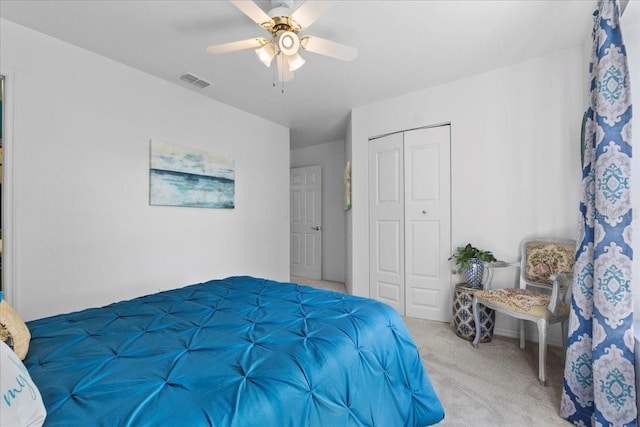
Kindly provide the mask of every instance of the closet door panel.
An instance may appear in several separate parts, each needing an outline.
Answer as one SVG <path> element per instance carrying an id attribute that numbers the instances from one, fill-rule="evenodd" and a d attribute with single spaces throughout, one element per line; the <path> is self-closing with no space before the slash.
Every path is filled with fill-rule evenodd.
<path id="1" fill-rule="evenodd" d="M 396 134 L 370 141 L 369 150 L 369 167 L 370 257 L 370 297 L 387 303 L 403 315 L 405 306 L 404 263 L 405 250 L 404 235 L 404 190 L 403 139 L 402 134 Z"/>
<path id="2" fill-rule="evenodd" d="M 404 137 L 405 191 L 405 238 L 406 252 L 405 263 L 406 315 L 433 320 L 447 321 L 450 316 L 450 268 L 447 259 L 450 253 L 450 149 L 449 126 L 406 131 Z"/>
<path id="3" fill-rule="evenodd" d="M 439 273 L 440 265 L 439 259 L 440 255 L 438 248 L 440 245 L 440 229 L 438 221 L 412 221 L 408 226 L 410 229 L 409 234 L 411 247 L 405 252 L 409 258 L 407 264 L 411 269 L 407 271 L 407 275 L 413 277 L 437 277 Z"/>

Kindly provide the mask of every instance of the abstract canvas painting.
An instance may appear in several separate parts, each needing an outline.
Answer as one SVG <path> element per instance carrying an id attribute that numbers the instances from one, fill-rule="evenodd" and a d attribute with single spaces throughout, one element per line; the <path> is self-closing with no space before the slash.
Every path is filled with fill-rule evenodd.
<path id="1" fill-rule="evenodd" d="M 235 192 L 235 171 L 234 162 L 222 156 L 191 148 L 152 139 L 150 153 L 150 204 L 153 205 L 233 209 Z"/>

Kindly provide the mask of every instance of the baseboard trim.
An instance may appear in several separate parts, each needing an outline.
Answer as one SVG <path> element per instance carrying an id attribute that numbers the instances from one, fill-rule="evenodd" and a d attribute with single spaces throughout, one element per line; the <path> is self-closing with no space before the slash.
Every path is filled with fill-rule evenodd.
<path id="1" fill-rule="evenodd" d="M 494 335 L 510 338 L 519 339 L 519 332 L 509 329 L 498 328 L 494 328 Z M 560 339 L 554 336 L 547 337 L 548 343 L 546 344 L 553 346 L 562 347 L 563 344 Z M 532 341 L 538 343 L 539 339 L 537 331 L 531 332 L 527 331 L 526 338 L 527 341 Z"/>

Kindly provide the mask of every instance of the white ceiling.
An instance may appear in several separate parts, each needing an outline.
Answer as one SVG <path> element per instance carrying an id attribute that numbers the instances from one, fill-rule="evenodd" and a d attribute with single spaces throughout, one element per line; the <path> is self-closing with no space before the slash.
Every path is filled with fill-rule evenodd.
<path id="1" fill-rule="evenodd" d="M 349 111 L 356 107 L 519 62 L 565 48 L 581 45 L 590 34 L 595 0 L 510 0 L 336 1 L 332 9 L 301 33 L 315 35 L 358 48 L 359 54 L 355 61 L 347 63 L 308 52 L 302 53 L 307 62 L 285 86 L 283 95 L 280 86 L 273 87 L 274 71 L 261 64 L 251 49 L 222 55 L 213 55 L 206 52 L 206 46 L 260 36 L 268 36 L 266 32 L 227 1 L 159 0 L 118 1 L 114 0 L 0 1 L 0 16 L 141 70 L 211 98 L 291 128 L 291 148 L 344 139 Z M 185 70 L 215 84 L 202 90 L 189 87 L 177 79 Z M 256 2 L 266 11 L 270 8 L 269 0 Z"/>

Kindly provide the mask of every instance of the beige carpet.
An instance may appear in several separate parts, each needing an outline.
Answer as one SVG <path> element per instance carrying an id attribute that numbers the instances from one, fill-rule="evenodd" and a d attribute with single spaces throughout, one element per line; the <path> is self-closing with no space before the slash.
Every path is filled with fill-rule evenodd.
<path id="1" fill-rule="evenodd" d="M 417 345 L 432 383 L 445 409 L 445 419 L 440 426 L 567 426 L 572 425 L 559 416 L 559 404 L 561 395 L 563 370 L 561 348 L 549 347 L 547 365 L 547 387 L 540 385 L 538 378 L 537 344 L 528 342 L 526 350 L 520 350 L 516 340 L 496 337 L 490 343 L 482 344 L 476 349 L 467 341 L 456 336 L 448 324 L 411 318 L 403 318 Z"/>
<path id="2" fill-rule="evenodd" d="M 559 405 L 562 388 L 563 367 L 561 348 L 549 347 L 547 365 L 547 387 L 540 385 L 538 381 L 538 370 L 537 344 L 528 342 L 526 350 L 520 350 L 516 340 L 494 336 L 492 342 L 480 345 L 478 349 L 474 349 L 469 341 L 460 338 L 454 333 L 449 324 L 405 317 L 405 322 L 418 347 L 428 374 L 445 410 L 445 419 L 439 426 L 505 427 L 520 426 L 551 427 L 572 425 L 559 416 Z M 344 292 L 344 285 L 338 282 L 315 281 L 292 276 L 292 282 Z"/>

